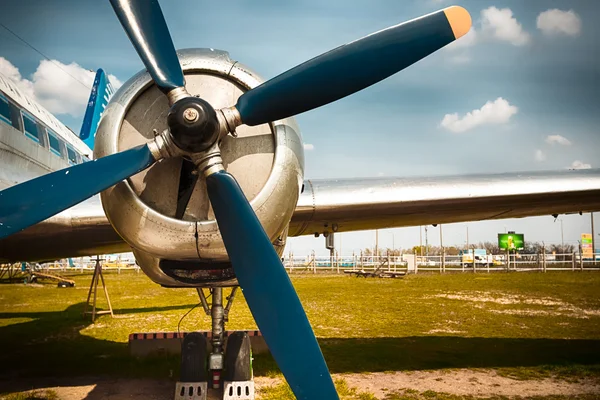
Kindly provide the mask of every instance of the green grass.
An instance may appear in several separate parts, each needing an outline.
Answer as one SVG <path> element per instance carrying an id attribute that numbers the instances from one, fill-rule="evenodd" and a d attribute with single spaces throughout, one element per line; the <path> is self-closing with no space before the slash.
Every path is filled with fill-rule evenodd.
<path id="1" fill-rule="evenodd" d="M 59 398 L 55 391 L 49 390 L 37 390 L 35 391 L 31 391 L 19 393 L 16 393 L 0 397 L 0 400 L 59 400 Z"/>
<path id="2" fill-rule="evenodd" d="M 424 370 L 450 368 L 495 368 L 503 375 L 526 379 L 550 376 L 574 379 L 600 376 L 600 272 L 517 273 L 428 275 L 412 275 L 402 279 L 366 279 L 343 276 L 293 276 L 292 280 L 305 307 L 332 373 L 348 373 Z M 140 360 L 129 357 L 127 345 L 128 335 L 134 332 L 176 331 L 178 320 L 199 300 L 194 289 L 163 289 L 143 275 L 132 273 L 104 273 L 116 317 L 102 316 L 93 325 L 82 314 L 91 274 L 73 274 L 78 286 L 59 290 L 54 284 L 35 286 L 0 284 L 0 380 L 16 377 L 94 375 L 145 377 L 162 377 L 177 376 L 179 359 L 170 355 Z M 254 329 L 255 324 L 240 292 L 232 308 L 227 329 Z M 182 322 L 182 330 L 210 329 L 210 318 L 198 307 Z M 276 366 L 269 355 L 257 355 L 254 364 L 256 376 L 278 374 Z M 99 304 L 106 304 L 100 295 Z"/>
<path id="3" fill-rule="evenodd" d="M 499 396 L 483 397 L 467 395 L 456 395 L 445 393 L 440 393 L 432 391 L 419 392 L 410 390 L 406 390 L 401 392 L 391 393 L 386 396 L 384 400 L 510 400 L 598 400 L 598 395 L 560 395 L 538 396 L 519 396 L 515 397 Z"/>
<path id="4" fill-rule="evenodd" d="M 295 398 L 288 384 L 284 382 L 279 384 L 260 389 L 259 389 L 257 394 L 260 395 L 260 400 L 294 400 Z M 340 400 L 377 400 L 373 395 L 365 392 L 361 392 L 353 388 L 350 388 L 345 380 L 341 379 L 336 379 L 334 383 L 339 396 L 340 396 Z"/>

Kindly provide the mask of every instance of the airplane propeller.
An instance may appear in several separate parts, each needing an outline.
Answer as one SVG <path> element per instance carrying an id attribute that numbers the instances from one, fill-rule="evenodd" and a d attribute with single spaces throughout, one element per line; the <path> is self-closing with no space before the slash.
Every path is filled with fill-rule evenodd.
<path id="1" fill-rule="evenodd" d="M 162 158 L 180 156 L 194 163 L 195 168 L 206 177 L 208 195 L 229 257 L 247 302 L 273 356 L 298 399 L 338 399 L 329 371 L 304 310 L 278 255 L 235 178 L 224 170 L 218 140 L 241 124 L 256 125 L 292 116 L 335 101 L 365 88 L 403 69 L 467 33 L 472 22 L 467 11 L 456 6 L 383 30 L 320 55 L 244 93 L 234 107 L 215 111 L 209 103 L 186 93 L 183 73 L 161 9 L 156 0 L 110 0 L 115 12 L 154 82 L 168 98 L 171 108 L 167 118 L 168 130 L 145 145 L 39 177 L 0 192 L 0 238 L 24 229 L 78 203 L 150 166 Z M 181 196 L 182 208 L 190 195 L 183 190 Z"/>

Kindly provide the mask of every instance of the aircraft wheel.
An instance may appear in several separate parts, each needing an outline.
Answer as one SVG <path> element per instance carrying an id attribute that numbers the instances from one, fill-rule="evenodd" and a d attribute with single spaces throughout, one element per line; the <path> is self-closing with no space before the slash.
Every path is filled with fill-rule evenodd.
<path id="1" fill-rule="evenodd" d="M 206 339 L 201 333 L 193 332 L 186 335 L 181 346 L 181 361 L 180 382 L 204 382 L 208 381 L 207 362 L 207 344 Z"/>
<path id="2" fill-rule="evenodd" d="M 231 334 L 227 340 L 227 345 L 224 363 L 224 375 L 223 380 L 226 382 L 233 382 L 248 381 L 252 380 L 253 375 L 252 368 L 252 359 L 250 338 L 247 333 L 239 331 Z"/>

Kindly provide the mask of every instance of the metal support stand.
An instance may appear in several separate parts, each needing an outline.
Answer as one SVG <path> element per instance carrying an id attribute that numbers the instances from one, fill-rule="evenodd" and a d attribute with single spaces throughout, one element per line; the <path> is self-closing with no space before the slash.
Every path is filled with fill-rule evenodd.
<path id="1" fill-rule="evenodd" d="M 96 261 L 94 272 L 88 293 L 86 304 L 84 310 L 83 315 L 92 314 L 92 322 L 94 322 L 97 315 L 105 314 L 109 314 L 114 317 L 113 311 L 107 289 L 102 272 L 102 267 L 100 261 L 104 261 L 97 256 Z M 101 280 L 103 289 L 107 302 L 108 306 L 108 310 L 102 310 L 100 311 L 96 310 L 97 298 L 97 292 L 99 280 Z M 88 311 L 90 304 L 90 299 L 93 293 L 92 311 Z"/>
<path id="2" fill-rule="evenodd" d="M 213 389 L 217 389 L 221 388 L 221 375 L 223 370 L 224 362 L 225 323 L 228 322 L 228 316 L 236 294 L 238 287 L 233 287 L 230 295 L 226 298 L 227 304 L 223 308 L 223 288 L 219 287 L 208 289 L 210 290 L 211 302 L 210 306 L 202 288 L 197 288 L 201 303 L 206 314 L 211 316 L 212 327 L 211 350 L 208 358 L 209 362 L 210 379 Z"/>

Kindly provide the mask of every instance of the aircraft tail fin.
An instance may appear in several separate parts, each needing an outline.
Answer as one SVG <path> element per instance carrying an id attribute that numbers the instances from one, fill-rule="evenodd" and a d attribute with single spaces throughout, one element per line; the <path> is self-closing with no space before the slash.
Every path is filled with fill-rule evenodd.
<path id="1" fill-rule="evenodd" d="M 80 133 L 80 138 L 89 148 L 93 150 L 94 146 L 95 137 L 99 122 L 103 112 L 114 91 L 104 70 L 98 68 L 88 102 L 86 111 Z"/>

